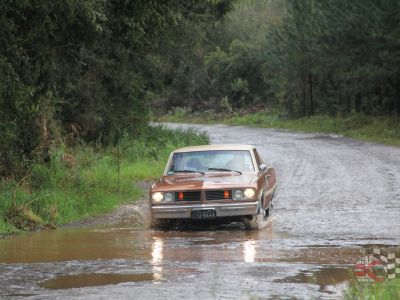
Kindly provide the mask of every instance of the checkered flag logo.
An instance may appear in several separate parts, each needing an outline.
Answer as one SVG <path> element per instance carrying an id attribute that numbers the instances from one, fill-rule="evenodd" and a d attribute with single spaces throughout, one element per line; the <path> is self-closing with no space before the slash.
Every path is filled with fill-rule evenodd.
<path id="1" fill-rule="evenodd" d="M 396 259 L 396 253 L 392 252 L 388 252 L 387 250 L 376 248 L 374 248 L 372 253 L 374 257 L 380 260 L 384 265 L 387 274 L 387 278 L 389 279 L 393 279 L 397 277 L 400 277 L 400 257 Z"/>
<path id="2" fill-rule="evenodd" d="M 388 251 L 387 249 L 372 248 L 367 250 L 366 256 L 360 258 L 356 263 L 353 270 L 356 280 L 360 282 L 382 282 L 388 279 L 393 279 L 400 276 L 400 257 L 396 257 L 396 253 L 392 251 Z"/>

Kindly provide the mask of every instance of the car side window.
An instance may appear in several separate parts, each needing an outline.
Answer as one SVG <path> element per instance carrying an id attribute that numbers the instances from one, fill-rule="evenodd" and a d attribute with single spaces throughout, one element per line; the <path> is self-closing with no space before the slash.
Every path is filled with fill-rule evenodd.
<path id="1" fill-rule="evenodd" d="M 256 149 L 254 149 L 254 153 L 257 165 L 257 166 L 261 166 L 259 165 L 263 163 L 263 162 L 260 157 Z"/>

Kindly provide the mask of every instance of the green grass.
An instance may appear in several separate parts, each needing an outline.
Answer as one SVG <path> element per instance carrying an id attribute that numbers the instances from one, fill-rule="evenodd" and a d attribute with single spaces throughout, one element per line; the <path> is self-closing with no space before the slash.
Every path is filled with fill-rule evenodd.
<path id="1" fill-rule="evenodd" d="M 349 289 L 345 291 L 345 299 L 375 300 L 385 300 L 400 299 L 400 279 L 395 279 L 393 280 L 389 280 L 382 283 L 359 283 L 355 285 L 352 285 Z"/>
<path id="2" fill-rule="evenodd" d="M 400 118 L 380 117 L 374 117 L 357 114 L 349 117 L 333 117 L 317 115 L 307 118 L 290 119 L 280 117 L 276 114 L 264 112 L 260 112 L 242 115 L 236 114 L 231 114 L 225 115 L 205 112 L 191 115 L 179 113 L 170 114 L 157 119 L 157 121 L 168 122 L 187 122 L 205 124 L 211 124 L 220 123 L 232 125 L 241 125 L 259 127 L 285 129 L 308 132 L 334 133 L 361 140 L 370 141 L 392 145 L 400 146 Z"/>
<path id="3" fill-rule="evenodd" d="M 208 136 L 191 130 L 187 131 L 174 131 L 159 127 L 148 128 L 141 137 L 135 140 L 126 136 L 121 140 L 119 149 L 120 155 L 120 178 L 118 187 L 117 147 L 111 147 L 98 149 L 84 145 L 68 148 L 63 145 L 57 145 L 51 152 L 51 163 L 47 165 L 39 164 L 33 166 L 30 173 L 20 181 L 13 179 L 1 179 L 0 186 L 0 236 L 23 230 L 31 230 L 43 227 L 52 227 L 109 211 L 119 204 L 137 199 L 143 192 L 136 186 L 135 182 L 145 180 L 154 180 L 161 175 L 170 152 L 177 147 L 208 143 Z"/>

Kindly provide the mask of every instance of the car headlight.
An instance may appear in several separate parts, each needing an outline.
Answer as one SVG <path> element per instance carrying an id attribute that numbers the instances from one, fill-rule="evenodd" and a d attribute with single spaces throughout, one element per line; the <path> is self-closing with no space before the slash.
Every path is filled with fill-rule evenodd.
<path id="1" fill-rule="evenodd" d="M 250 199 L 254 198 L 255 194 L 255 189 L 253 188 L 247 188 L 243 190 L 239 189 L 233 190 L 232 195 L 232 199 L 235 200 Z"/>
<path id="2" fill-rule="evenodd" d="M 233 201 L 234 200 L 238 200 L 243 199 L 243 191 L 241 190 L 234 190 L 232 194 Z"/>
<path id="3" fill-rule="evenodd" d="M 173 193 L 169 192 L 168 192 L 164 194 L 164 201 L 169 202 L 173 201 Z"/>
<path id="4" fill-rule="evenodd" d="M 161 202 L 164 198 L 164 197 L 163 193 L 159 192 L 156 192 L 152 194 L 152 200 L 155 202 Z"/>
<path id="5" fill-rule="evenodd" d="M 251 188 L 248 188 L 244 190 L 244 193 L 243 193 L 246 198 L 253 198 L 255 194 L 255 189 Z"/>

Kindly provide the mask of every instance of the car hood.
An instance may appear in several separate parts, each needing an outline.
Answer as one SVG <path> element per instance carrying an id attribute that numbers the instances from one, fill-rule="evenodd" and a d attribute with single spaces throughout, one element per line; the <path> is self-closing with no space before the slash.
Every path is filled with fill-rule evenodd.
<path id="1" fill-rule="evenodd" d="M 225 188 L 243 187 L 255 185 L 258 177 L 256 174 L 234 174 L 230 173 L 228 174 L 224 173 L 222 174 L 207 174 L 203 175 L 199 174 L 181 175 L 163 176 L 158 182 L 153 185 L 152 190 L 197 190 L 202 189 Z"/>

